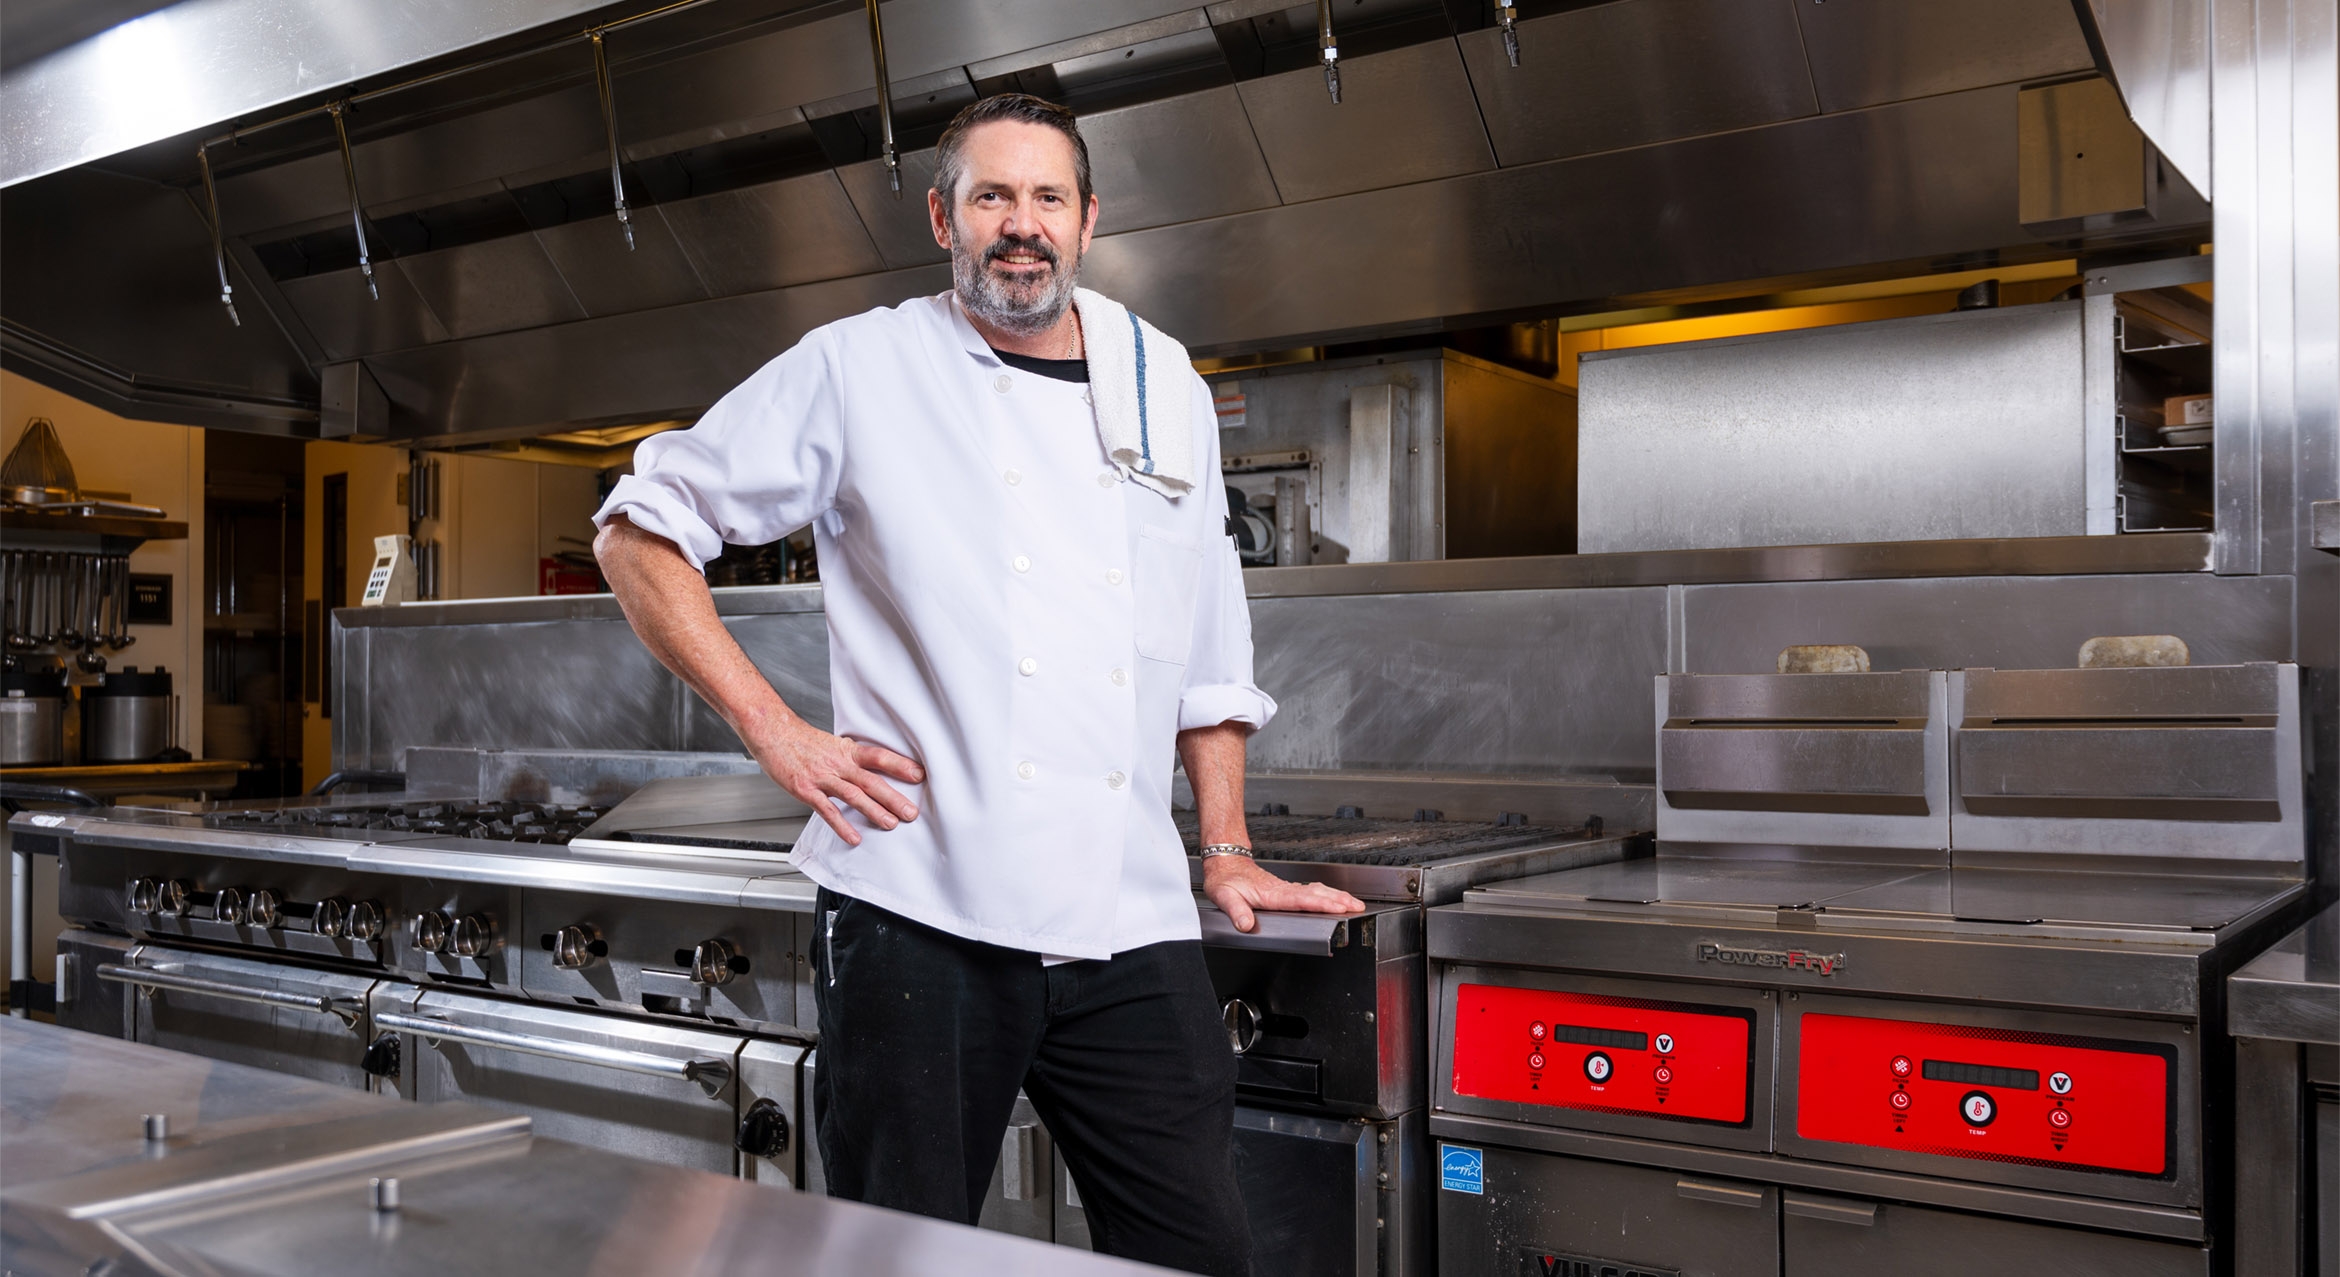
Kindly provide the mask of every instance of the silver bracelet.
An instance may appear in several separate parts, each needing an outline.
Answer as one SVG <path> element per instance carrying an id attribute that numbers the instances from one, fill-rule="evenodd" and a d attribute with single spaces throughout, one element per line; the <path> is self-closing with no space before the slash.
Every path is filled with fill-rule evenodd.
<path id="1" fill-rule="evenodd" d="M 1238 856 L 1249 858 L 1254 854 L 1250 847 L 1238 844 L 1224 843 L 1203 845 L 1199 851 L 1200 858 L 1207 859 L 1220 856 Z"/>

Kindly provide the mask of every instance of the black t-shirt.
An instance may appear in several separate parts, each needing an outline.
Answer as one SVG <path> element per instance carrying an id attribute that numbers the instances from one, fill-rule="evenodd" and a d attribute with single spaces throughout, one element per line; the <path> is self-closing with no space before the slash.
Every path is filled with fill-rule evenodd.
<path id="1" fill-rule="evenodd" d="M 1010 367 L 1033 374 L 1071 383 L 1088 383 L 1089 377 L 1085 358 L 1059 359 L 1042 358 L 995 350 L 994 354 Z"/>

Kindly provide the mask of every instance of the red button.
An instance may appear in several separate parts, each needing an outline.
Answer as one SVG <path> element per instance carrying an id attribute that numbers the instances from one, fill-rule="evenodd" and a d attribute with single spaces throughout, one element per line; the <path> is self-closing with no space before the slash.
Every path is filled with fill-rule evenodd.
<path id="1" fill-rule="evenodd" d="M 2060 1129 L 2068 1127 L 2071 1122 L 2071 1116 L 2068 1110 L 2058 1108 L 2050 1110 L 2049 1117 L 2050 1124 Z"/>
<path id="2" fill-rule="evenodd" d="M 1656 1082 L 1661 1085 L 1669 1084 L 1672 1080 L 1673 1074 L 1669 1066 L 1659 1065 L 1654 1069 L 1654 1077 Z"/>
<path id="3" fill-rule="evenodd" d="M 1541 1021 L 1532 1022 L 1529 1030 L 1531 1038 L 1539 1042 L 1543 1041 L 1547 1035 L 1547 1026 Z"/>
<path id="4" fill-rule="evenodd" d="M 1911 1096 L 1905 1091 L 1895 1091 L 1891 1097 L 1891 1105 L 1900 1110 L 1905 1110 L 1911 1105 Z"/>
<path id="5" fill-rule="evenodd" d="M 1896 1078 L 1907 1078 L 1913 1073 L 1913 1066 L 1911 1060 L 1905 1056 L 1895 1056 L 1891 1063 L 1891 1071 Z"/>
<path id="6" fill-rule="evenodd" d="M 1545 1057 L 1541 1052 L 1533 1052 L 1528 1058 L 1528 1063 L 1531 1070 L 1540 1070 L 1544 1068 L 1546 1062 Z"/>

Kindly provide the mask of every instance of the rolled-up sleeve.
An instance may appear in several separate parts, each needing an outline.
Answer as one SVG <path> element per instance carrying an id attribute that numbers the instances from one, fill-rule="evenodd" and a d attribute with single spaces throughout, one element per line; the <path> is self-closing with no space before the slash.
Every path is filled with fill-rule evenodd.
<path id="1" fill-rule="evenodd" d="M 698 568 L 719 555 L 725 544 L 760 545 L 775 541 L 818 518 L 834 505 L 843 457 L 842 385 L 833 335 L 818 329 L 725 395 L 692 428 L 654 435 L 637 446 L 634 473 L 622 477 L 594 518 L 597 527 L 621 512 L 636 526 L 670 541 Z"/>
<path id="2" fill-rule="evenodd" d="M 1198 444 L 1196 455 L 1207 460 L 1200 469 L 1197 496 L 1205 499 L 1208 520 L 1194 620 L 1194 630 L 1180 700 L 1178 726 L 1181 731 L 1239 721 L 1256 728 L 1265 727 L 1276 711 L 1276 702 L 1255 683 L 1250 615 L 1235 540 L 1222 534 L 1228 513 L 1214 413 L 1209 389 L 1197 378 L 1192 397 L 1199 410 Z"/>

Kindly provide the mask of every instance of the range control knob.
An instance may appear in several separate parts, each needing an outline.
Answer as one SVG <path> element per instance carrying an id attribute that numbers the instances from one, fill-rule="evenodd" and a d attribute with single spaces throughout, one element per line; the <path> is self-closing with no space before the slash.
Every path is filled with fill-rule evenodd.
<path id="1" fill-rule="evenodd" d="M 370 899 L 357 902 L 350 907 L 348 931 L 352 938 L 363 941 L 373 941 L 383 934 L 387 924 L 387 916 L 380 901 Z"/>
<path id="2" fill-rule="evenodd" d="M 157 903 L 158 911 L 168 916 L 185 917 L 193 905 L 194 885 L 186 879 L 171 879 L 162 883 L 159 890 Z"/>
<path id="3" fill-rule="evenodd" d="M 552 952 L 556 968 L 567 970 L 579 970 L 587 967 L 607 955 L 608 945 L 592 928 L 572 924 L 542 938 L 544 947 Z"/>
<path id="4" fill-rule="evenodd" d="M 496 941 L 493 921 L 486 914 L 472 913 L 461 916 L 454 922 L 451 937 L 451 948 L 456 955 L 467 958 L 483 958 L 493 951 Z"/>
<path id="5" fill-rule="evenodd" d="M 143 877 L 129 882 L 125 897 L 128 910 L 135 913 L 152 914 L 157 911 L 162 883 L 153 878 Z"/>
<path id="6" fill-rule="evenodd" d="M 440 910 L 430 910 L 418 915 L 414 922 L 415 947 L 424 953 L 438 954 L 446 951 L 449 945 L 452 922 L 446 913 Z"/>
<path id="7" fill-rule="evenodd" d="M 213 917 L 215 921 L 243 926 L 249 918 L 247 897 L 242 890 L 234 887 L 222 887 L 215 893 L 212 904 Z"/>
<path id="8" fill-rule="evenodd" d="M 350 908 L 346 899 L 336 896 L 322 898 L 314 905 L 312 913 L 312 928 L 315 934 L 331 938 L 340 938 L 348 934 Z"/>
<path id="9" fill-rule="evenodd" d="M 758 1099 L 743 1117 L 735 1134 L 735 1148 L 750 1156 L 770 1159 L 779 1157 L 789 1149 L 790 1129 L 785 1112 L 770 1099 Z"/>
<path id="10" fill-rule="evenodd" d="M 274 891 L 263 888 L 253 890 L 249 895 L 246 905 L 246 919 L 249 925 L 266 929 L 276 929 L 281 923 L 281 900 Z"/>
<path id="11" fill-rule="evenodd" d="M 393 1032 L 382 1032 L 370 1043 L 362 1055 L 360 1063 L 362 1071 L 377 1078 L 393 1078 L 399 1075 L 401 1068 L 401 1046 L 399 1036 Z"/>
<path id="12" fill-rule="evenodd" d="M 726 983 L 746 965 L 729 943 L 721 939 L 710 939 L 701 942 L 691 950 L 689 967 L 693 981 L 704 986 L 718 986 Z"/>
<path id="13" fill-rule="evenodd" d="M 1256 1006 L 1241 997 L 1227 1000 L 1222 1009 L 1222 1020 L 1231 1048 L 1236 1055 L 1246 1054 L 1257 1043 L 1263 1032 L 1263 1017 Z"/>

